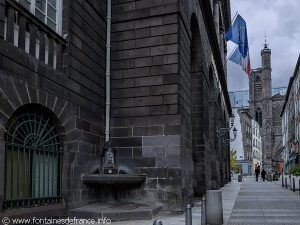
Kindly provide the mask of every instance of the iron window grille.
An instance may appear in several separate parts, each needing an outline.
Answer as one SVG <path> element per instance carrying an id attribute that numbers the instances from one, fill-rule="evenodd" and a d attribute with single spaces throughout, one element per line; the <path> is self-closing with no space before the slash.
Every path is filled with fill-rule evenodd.
<path id="1" fill-rule="evenodd" d="M 55 120 L 48 114 L 35 109 L 19 115 L 10 119 L 6 127 L 5 134 L 5 182 L 4 209 L 23 207 L 28 207 L 58 203 L 62 201 L 61 189 L 62 162 L 63 150 L 60 141 L 60 137 Z"/>

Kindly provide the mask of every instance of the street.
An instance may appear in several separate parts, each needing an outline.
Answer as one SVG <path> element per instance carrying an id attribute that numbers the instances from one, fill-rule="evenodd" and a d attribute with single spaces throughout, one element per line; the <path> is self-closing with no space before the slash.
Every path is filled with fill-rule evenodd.
<path id="1" fill-rule="evenodd" d="M 245 177 L 243 182 L 239 183 L 235 180 L 222 188 L 223 208 L 224 224 L 231 225 L 247 225 L 278 224 L 282 225 L 299 224 L 300 216 L 299 210 L 300 208 L 300 199 L 299 192 L 293 192 L 289 189 L 281 188 L 281 181 L 269 182 L 264 182 L 260 179 L 257 183 L 254 177 Z M 152 225 L 154 219 L 160 219 L 163 223 L 163 225 L 184 225 L 185 223 L 184 215 L 171 216 L 169 215 L 160 215 L 152 220 L 144 221 L 139 221 L 117 222 L 111 224 L 118 225 Z M 200 224 L 201 214 L 199 207 L 193 207 L 193 224 L 196 225 Z"/>
<path id="2" fill-rule="evenodd" d="M 299 224 L 300 216 L 299 210 L 300 208 L 300 199 L 299 192 L 295 192 L 295 193 L 288 189 L 287 190 L 281 187 L 281 181 L 271 182 L 263 182 L 260 180 L 256 183 L 254 178 L 246 178 L 243 182 L 235 203 L 228 225 L 246 225 L 277 224 L 284 225 L 295 224 Z"/>

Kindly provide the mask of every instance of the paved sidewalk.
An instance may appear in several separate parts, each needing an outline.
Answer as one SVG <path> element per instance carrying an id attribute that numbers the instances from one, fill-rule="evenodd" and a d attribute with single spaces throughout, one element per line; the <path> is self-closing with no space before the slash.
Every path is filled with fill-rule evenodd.
<path id="1" fill-rule="evenodd" d="M 234 180 L 233 182 L 229 183 L 222 188 L 223 211 L 224 220 L 224 224 L 227 224 L 228 221 L 231 213 L 240 188 L 241 184 Z M 164 225 L 185 225 L 185 214 L 181 214 L 183 215 L 159 215 L 155 218 L 152 220 L 127 221 L 117 222 L 111 223 L 114 225 L 153 225 L 153 220 L 158 219 L 162 221 Z M 201 223 L 201 209 L 199 203 L 200 202 L 196 202 L 192 212 L 193 219 L 192 223 L 194 224 L 192 225 L 200 225 Z"/>
<path id="2" fill-rule="evenodd" d="M 229 183 L 222 188 L 222 192 L 223 208 L 223 213 L 224 225 L 226 225 L 228 222 L 231 214 L 237 197 L 242 183 L 238 183 L 237 180 L 233 180 L 233 181 Z M 247 179 L 246 177 L 245 179 Z"/>
<path id="3" fill-rule="evenodd" d="M 281 187 L 281 181 L 273 182 L 264 182 L 262 181 L 256 182 L 254 178 L 246 178 L 246 180 L 242 182 L 241 188 L 235 203 L 228 225 L 272 225 L 300 225 L 300 198 L 299 193 L 295 193 L 290 190 Z"/>

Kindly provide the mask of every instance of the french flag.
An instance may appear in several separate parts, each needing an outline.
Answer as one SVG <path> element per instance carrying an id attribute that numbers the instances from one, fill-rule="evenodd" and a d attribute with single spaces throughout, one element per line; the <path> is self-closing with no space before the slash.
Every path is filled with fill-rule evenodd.
<path id="1" fill-rule="evenodd" d="M 235 63 L 241 65 L 242 68 L 249 77 L 251 72 L 250 58 L 249 51 L 247 53 L 245 57 L 245 59 L 242 55 L 239 50 L 238 46 L 237 46 L 229 58 L 229 60 L 230 60 Z"/>

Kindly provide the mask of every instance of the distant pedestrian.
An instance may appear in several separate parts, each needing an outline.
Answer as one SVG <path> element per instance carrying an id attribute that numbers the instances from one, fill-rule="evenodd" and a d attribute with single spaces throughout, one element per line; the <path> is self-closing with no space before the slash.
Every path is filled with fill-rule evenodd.
<path id="1" fill-rule="evenodd" d="M 255 172 L 256 177 L 256 181 L 258 181 L 258 179 L 260 172 L 260 168 L 258 167 L 256 167 Z"/>
<path id="2" fill-rule="evenodd" d="M 261 178 L 262 176 L 263 181 L 265 181 L 266 175 L 266 171 L 263 169 L 261 173 Z"/>

